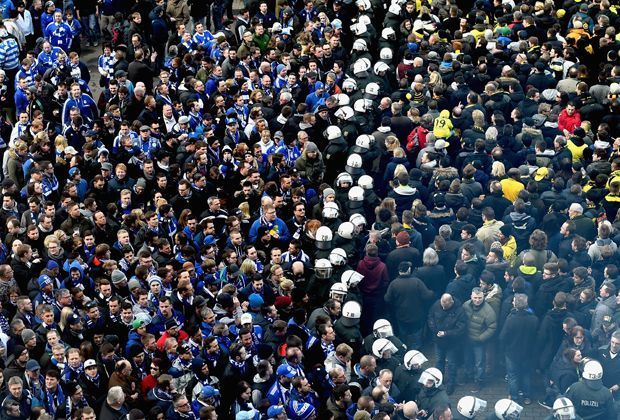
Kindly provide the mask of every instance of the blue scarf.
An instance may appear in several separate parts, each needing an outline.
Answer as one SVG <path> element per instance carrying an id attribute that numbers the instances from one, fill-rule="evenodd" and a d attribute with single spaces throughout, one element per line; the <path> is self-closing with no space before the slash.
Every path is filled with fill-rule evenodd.
<path id="1" fill-rule="evenodd" d="M 246 363 L 245 361 L 239 362 L 236 361 L 232 358 L 230 358 L 230 364 L 238 371 L 240 375 L 245 375 L 247 367 Z"/>
<path id="2" fill-rule="evenodd" d="M 45 405 L 47 412 L 51 414 L 55 419 L 57 410 L 61 405 L 65 404 L 65 397 L 63 393 L 62 388 L 58 385 L 54 394 L 47 389 L 45 391 Z"/>
<path id="3" fill-rule="evenodd" d="M 335 347 L 333 343 L 334 342 L 325 343 L 322 339 L 321 342 L 321 348 L 322 346 L 324 356 L 327 357 L 335 351 Z"/>

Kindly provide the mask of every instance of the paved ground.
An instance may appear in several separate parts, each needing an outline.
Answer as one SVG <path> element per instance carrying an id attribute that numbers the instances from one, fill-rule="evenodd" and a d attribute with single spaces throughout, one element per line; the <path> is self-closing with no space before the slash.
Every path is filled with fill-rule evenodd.
<path id="1" fill-rule="evenodd" d="M 487 401 L 487 409 L 484 416 L 479 415 L 477 418 L 485 419 L 486 414 L 493 412 L 495 403 L 499 400 L 508 397 L 508 387 L 505 379 L 505 370 L 497 371 L 495 375 L 487 374 L 487 382 L 480 392 L 475 393 L 471 392 L 473 381 L 469 381 L 465 378 L 459 376 L 459 380 L 454 393 L 450 396 L 453 409 L 455 411 L 457 402 L 464 396 L 472 395 Z M 538 404 L 537 400 L 544 396 L 544 389 L 542 379 L 537 377 L 540 375 L 533 375 L 532 382 L 532 404 L 524 407 L 521 417 L 522 420 L 541 420 L 547 417 L 551 412 Z M 430 346 L 422 351 L 429 360 L 428 366 L 431 366 L 435 359 L 433 350 Z M 458 373 L 462 376 L 462 371 Z"/>

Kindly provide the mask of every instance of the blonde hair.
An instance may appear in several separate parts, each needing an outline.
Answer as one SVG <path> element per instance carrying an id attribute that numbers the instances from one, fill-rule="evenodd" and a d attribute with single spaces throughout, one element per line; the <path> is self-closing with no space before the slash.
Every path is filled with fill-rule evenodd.
<path id="1" fill-rule="evenodd" d="M 395 179 L 399 177 L 402 174 L 406 174 L 408 173 L 406 167 L 402 164 L 398 164 L 395 169 L 393 178 Z"/>
<path id="2" fill-rule="evenodd" d="M 282 278 L 279 285 L 282 290 L 287 292 L 291 292 L 293 290 L 294 286 L 294 282 L 291 280 L 286 278 Z"/>
<path id="3" fill-rule="evenodd" d="M 506 175 L 505 165 L 501 162 L 500 161 L 496 161 L 492 163 L 491 175 L 495 177 L 502 177 Z"/>
<path id="4" fill-rule="evenodd" d="M 244 259 L 240 267 L 239 268 L 241 272 L 242 273 L 247 277 L 249 277 L 254 274 L 257 273 L 257 268 L 256 263 L 248 258 L 247 258 L 245 259 Z"/>
<path id="5" fill-rule="evenodd" d="M 54 242 L 58 245 L 60 246 L 60 242 L 58 238 L 52 234 L 45 237 L 44 242 L 45 249 L 46 248 L 48 248 L 51 243 Z"/>
<path id="6" fill-rule="evenodd" d="M 67 321 L 69 317 L 73 314 L 73 310 L 69 307 L 64 307 L 61 311 L 60 315 L 60 319 L 58 324 L 62 331 L 65 327 L 67 325 Z"/>
<path id="7" fill-rule="evenodd" d="M 66 147 L 68 147 L 68 143 L 66 138 L 61 135 L 57 135 L 54 141 L 54 143 L 57 151 L 59 152 L 63 152 Z"/>
<path id="8" fill-rule="evenodd" d="M 240 203 L 238 207 L 242 214 L 244 219 L 248 219 L 251 217 L 250 214 L 250 207 L 248 202 L 247 201 L 243 201 L 245 202 Z"/>
<path id="9" fill-rule="evenodd" d="M 400 144 L 398 138 L 390 135 L 386 137 L 385 141 L 386 149 L 393 152 L 396 148 L 401 147 L 399 146 Z"/>

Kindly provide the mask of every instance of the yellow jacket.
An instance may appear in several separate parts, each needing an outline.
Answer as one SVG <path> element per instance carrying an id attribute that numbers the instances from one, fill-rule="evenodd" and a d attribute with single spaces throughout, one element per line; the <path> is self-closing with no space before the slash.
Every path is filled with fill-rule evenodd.
<path id="1" fill-rule="evenodd" d="M 500 181 L 501 186 L 502 184 L 502 189 L 504 197 L 514 203 L 514 202 L 518 197 L 519 192 L 525 188 L 525 187 L 522 183 L 511 178 L 507 178 Z"/>
<path id="2" fill-rule="evenodd" d="M 512 236 L 510 236 L 507 242 L 501 246 L 504 254 L 504 258 L 509 264 L 509 266 L 513 267 L 516 261 L 517 253 L 517 246 L 515 238 Z"/>
<path id="3" fill-rule="evenodd" d="M 451 135 L 451 132 L 453 128 L 453 125 L 449 117 L 450 115 L 449 110 L 443 110 L 440 114 L 434 121 L 434 125 L 433 134 L 438 138 L 448 139 Z"/>

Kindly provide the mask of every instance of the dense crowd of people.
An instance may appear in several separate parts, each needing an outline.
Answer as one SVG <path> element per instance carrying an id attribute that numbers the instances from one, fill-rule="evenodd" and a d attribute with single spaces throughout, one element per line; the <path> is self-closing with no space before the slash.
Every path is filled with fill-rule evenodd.
<path id="1" fill-rule="evenodd" d="M 535 401 L 549 409 L 549 419 L 616 419 L 620 413 L 620 75 L 617 1 L 409 0 L 245 0 L 237 16 L 231 0 L 31 0 L 0 0 L 0 149 L 2 153 L 0 228 L 0 419 L 348 419 L 516 419 Z M 491 377 L 505 377 L 507 398 L 488 402 L 479 396 Z M 82 60 L 82 48 L 102 51 L 96 63 Z M 460 383 L 470 394 L 456 401 L 451 397 Z"/>

